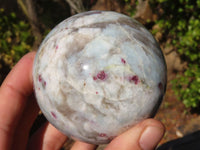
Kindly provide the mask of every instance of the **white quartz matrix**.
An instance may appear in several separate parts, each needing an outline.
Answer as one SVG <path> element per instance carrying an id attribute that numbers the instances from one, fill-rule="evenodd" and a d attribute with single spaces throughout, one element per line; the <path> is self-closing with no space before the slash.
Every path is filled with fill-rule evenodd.
<path id="1" fill-rule="evenodd" d="M 166 89 L 166 64 L 162 53 L 157 43 L 151 34 L 139 23 L 135 20 L 127 16 L 115 12 L 107 11 L 89 11 L 71 17 L 63 21 L 53 29 L 43 41 L 37 53 L 35 60 L 33 73 L 35 93 L 39 106 L 46 117 L 55 127 L 68 136 L 86 142 L 96 144 L 108 143 L 114 138 L 140 121 L 149 117 L 153 117 L 161 102 Z"/>

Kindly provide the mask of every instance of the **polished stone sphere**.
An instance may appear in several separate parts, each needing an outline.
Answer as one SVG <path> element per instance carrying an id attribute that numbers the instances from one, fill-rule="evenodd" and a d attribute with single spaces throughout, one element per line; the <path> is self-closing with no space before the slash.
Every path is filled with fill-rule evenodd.
<path id="1" fill-rule="evenodd" d="M 86 142 L 96 144 L 108 143 L 115 137 L 146 118 L 154 116 L 162 100 L 166 86 L 166 64 L 162 52 L 153 36 L 137 21 L 125 15 L 109 11 L 89 11 L 71 17 L 58 24 L 47 36 L 42 43 L 35 58 L 33 71 L 34 87 L 37 101 L 43 113 L 51 124 L 68 136 Z"/>

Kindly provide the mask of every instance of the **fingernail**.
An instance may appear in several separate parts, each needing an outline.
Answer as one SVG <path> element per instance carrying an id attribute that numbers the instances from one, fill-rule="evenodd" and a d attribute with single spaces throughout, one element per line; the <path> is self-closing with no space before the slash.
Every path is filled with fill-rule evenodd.
<path id="1" fill-rule="evenodd" d="M 157 145 L 163 136 L 164 132 L 165 131 L 161 128 L 153 126 L 149 126 L 151 127 L 147 127 L 142 134 L 139 141 L 140 146 L 142 149 L 143 150 L 153 150 Z"/>

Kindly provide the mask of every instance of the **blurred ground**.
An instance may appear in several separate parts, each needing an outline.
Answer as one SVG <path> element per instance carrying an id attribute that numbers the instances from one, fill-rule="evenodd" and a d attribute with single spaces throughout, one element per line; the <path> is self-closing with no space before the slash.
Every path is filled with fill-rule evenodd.
<path id="1" fill-rule="evenodd" d="M 166 132 L 164 137 L 161 143 L 164 143 L 170 140 L 171 140 L 182 137 L 186 132 L 190 132 L 188 127 L 188 131 L 184 131 L 186 130 L 184 129 L 193 119 L 198 117 L 197 114 L 193 114 L 188 110 L 185 107 L 181 102 L 177 100 L 172 90 L 171 89 L 171 85 L 169 84 L 164 100 L 155 118 L 163 122 L 166 128 Z M 191 132 L 193 131 L 191 128 Z"/>

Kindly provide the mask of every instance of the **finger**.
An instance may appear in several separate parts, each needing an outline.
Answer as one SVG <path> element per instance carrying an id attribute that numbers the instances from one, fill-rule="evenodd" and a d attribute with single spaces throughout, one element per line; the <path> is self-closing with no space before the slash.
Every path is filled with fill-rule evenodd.
<path id="1" fill-rule="evenodd" d="M 13 149 L 18 150 L 25 150 L 26 148 L 29 136 L 30 130 L 39 112 L 39 108 L 37 104 L 34 96 L 32 95 L 28 100 L 27 104 L 22 116 L 21 117 L 20 121 L 16 129 L 14 136 L 13 145 Z"/>
<path id="2" fill-rule="evenodd" d="M 76 141 L 72 147 L 71 150 L 94 150 L 98 147 L 96 145 L 85 143 L 80 141 Z"/>
<path id="3" fill-rule="evenodd" d="M 0 88 L 0 111 L 1 109 L 0 118 L 0 149 L 10 149 L 12 141 L 12 137 L 13 135 L 21 115 L 22 115 L 24 108 L 26 104 L 26 98 L 30 96 L 33 91 L 32 76 L 32 70 L 33 60 L 35 55 L 35 51 L 24 56 L 16 65 L 10 72 Z"/>
<path id="4" fill-rule="evenodd" d="M 67 137 L 50 124 L 49 123 L 45 123 L 31 138 L 28 144 L 28 150 L 59 150 L 63 145 L 67 139 Z"/>
<path id="5" fill-rule="evenodd" d="M 164 134 L 165 130 L 163 124 L 156 120 L 152 119 L 148 119 L 144 121 L 143 121 L 121 135 L 117 137 L 107 146 L 105 150 L 147 150 L 154 150 L 157 145 L 162 138 Z"/>

